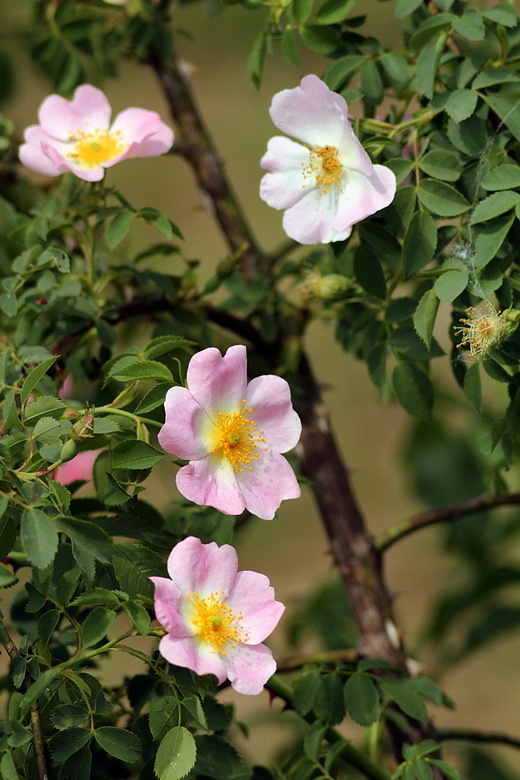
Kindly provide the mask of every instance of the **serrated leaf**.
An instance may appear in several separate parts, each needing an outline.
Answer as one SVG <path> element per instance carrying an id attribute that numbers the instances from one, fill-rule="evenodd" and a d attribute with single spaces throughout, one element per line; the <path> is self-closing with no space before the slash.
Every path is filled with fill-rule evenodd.
<path id="1" fill-rule="evenodd" d="M 463 389 L 466 396 L 475 410 L 481 415 L 482 410 L 482 391 L 480 375 L 480 368 L 478 363 L 476 363 L 467 369 L 463 382 Z"/>
<path id="2" fill-rule="evenodd" d="M 318 673 L 313 671 L 298 678 L 295 684 L 294 695 L 294 706 L 297 712 L 304 716 L 313 710 L 319 690 L 321 686 L 321 677 Z"/>
<path id="3" fill-rule="evenodd" d="M 70 602 L 70 606 L 97 605 L 118 607 L 120 603 L 120 597 L 113 591 L 98 587 L 96 587 L 79 595 Z"/>
<path id="4" fill-rule="evenodd" d="M 37 421 L 42 417 L 51 417 L 55 419 L 60 419 L 67 406 L 60 400 L 51 396 L 41 396 L 36 400 L 29 403 L 24 407 L 23 416 L 23 420 L 26 426 L 30 427 L 36 425 Z"/>
<path id="5" fill-rule="evenodd" d="M 155 759 L 154 770 L 159 780 L 182 780 L 194 767 L 197 755 L 196 743 L 191 733 L 185 728 L 180 725 L 169 730 L 160 743 Z"/>
<path id="6" fill-rule="evenodd" d="M 405 410 L 409 413 L 415 416 L 428 419 L 430 417 L 434 398 L 433 387 L 431 381 L 425 372 L 410 363 L 400 363 L 395 366 L 392 376 L 393 387 L 397 398 Z"/>
<path id="7" fill-rule="evenodd" d="M 406 714 L 424 723 L 428 720 L 428 713 L 425 705 L 420 695 L 411 684 L 410 685 L 408 680 L 397 680 L 386 678 L 382 678 L 378 680 L 379 686 L 385 694 L 393 699 Z"/>
<path id="8" fill-rule="evenodd" d="M 441 33 L 430 40 L 420 53 L 417 62 L 414 84 L 418 94 L 425 95 L 430 99 L 433 97 L 435 80 L 439 62 L 444 46 L 447 37 L 446 33 Z"/>
<path id="9" fill-rule="evenodd" d="M 18 578 L 10 568 L 5 564 L 0 562 L 0 588 L 8 587 L 18 582 Z"/>
<path id="10" fill-rule="evenodd" d="M 52 720 L 55 726 L 59 728 L 67 728 L 77 726 L 84 722 L 88 717 L 88 711 L 82 706 L 74 704 L 65 704 L 56 707 L 52 712 Z"/>
<path id="11" fill-rule="evenodd" d="M 500 191 L 488 196 L 477 204 L 471 216 L 470 223 L 472 225 L 492 219 L 505 213 L 511 210 L 520 203 L 520 194 L 511 190 Z"/>
<path id="12" fill-rule="evenodd" d="M 164 404 L 165 397 L 167 392 L 172 386 L 170 383 L 159 383 L 150 389 L 140 400 L 136 408 L 136 414 L 145 414 Z"/>
<path id="13" fill-rule="evenodd" d="M 337 91 L 348 79 L 353 73 L 357 71 L 362 64 L 369 58 L 365 55 L 352 54 L 354 55 L 347 55 L 333 62 L 327 69 L 324 75 L 323 79 L 329 88 Z"/>
<path id="14" fill-rule="evenodd" d="M 498 116 L 519 142 L 520 140 L 520 112 L 517 111 L 518 101 L 520 98 L 520 88 L 516 85 L 503 88 L 498 92 L 490 93 L 483 95 L 485 101 Z"/>
<path id="15" fill-rule="evenodd" d="M 402 262 L 407 276 L 411 276 L 430 262 L 434 256 L 437 246 L 437 230 L 435 222 L 429 213 L 423 210 L 419 210 L 413 217 L 409 225 L 404 239 L 402 251 Z"/>
<path id="16" fill-rule="evenodd" d="M 506 190 L 520 187 L 520 166 L 507 163 L 498 166 L 487 172 L 482 179 L 481 185 L 484 189 L 493 191 L 498 190 Z"/>
<path id="17" fill-rule="evenodd" d="M 413 316 L 413 320 L 415 331 L 429 349 L 431 344 L 435 322 L 439 305 L 439 299 L 432 288 L 424 293 L 419 302 Z"/>
<path id="18" fill-rule="evenodd" d="M 457 216 L 469 210 L 471 205 L 464 196 L 453 187 L 443 182 L 430 179 L 422 180 L 417 189 L 417 195 L 422 204 L 434 214 L 441 217 L 452 217 Z"/>
<path id="19" fill-rule="evenodd" d="M 160 452 L 145 442 L 135 439 L 128 439 L 119 443 L 112 451 L 112 468 L 116 469 L 123 468 L 134 470 L 142 470 L 150 468 L 163 458 L 164 454 Z"/>
<path id="20" fill-rule="evenodd" d="M 163 336 L 159 336 L 151 340 L 146 346 L 144 350 L 145 357 L 150 360 L 175 349 L 186 349 L 193 346 L 194 342 L 184 338 L 184 337 L 172 335 L 167 335 Z"/>
<path id="21" fill-rule="evenodd" d="M 115 546 L 113 563 L 116 575 L 122 589 L 132 598 L 144 596 L 151 598 L 153 594 L 153 584 L 149 581 L 149 576 L 166 576 L 166 566 L 160 555 L 144 545 L 126 542 Z"/>
<path id="22" fill-rule="evenodd" d="M 99 746 L 106 752 L 122 761 L 129 763 L 133 763 L 140 759 L 141 753 L 141 740 L 137 735 L 125 729 L 109 726 L 101 726 L 95 730 L 94 737 Z"/>
<path id="23" fill-rule="evenodd" d="M 162 740 L 163 736 L 179 721 L 179 702 L 172 696 L 164 696 L 152 701 L 148 717 L 149 727 L 154 740 Z"/>
<path id="24" fill-rule="evenodd" d="M 20 777 L 17 772 L 14 761 L 10 752 L 5 752 L 2 757 L 0 764 L 0 776 L 5 780 L 20 780 Z"/>
<path id="25" fill-rule="evenodd" d="M 457 123 L 462 121 L 472 116 L 475 111 L 478 98 L 478 93 L 474 90 L 463 88 L 465 89 L 457 89 L 451 92 L 447 100 L 445 109 L 449 116 Z"/>
<path id="26" fill-rule="evenodd" d="M 477 269 L 481 269 L 496 256 L 515 220 L 514 214 L 506 217 L 499 217 L 481 224 L 474 232 L 475 264 Z"/>
<path id="27" fill-rule="evenodd" d="M 195 766 L 195 773 L 219 780 L 246 780 L 249 776 L 249 772 L 246 768 L 241 758 L 234 747 L 221 737 L 214 735 L 197 735 L 195 739 L 197 747 L 197 756 Z"/>
<path id="28" fill-rule="evenodd" d="M 338 23 L 344 20 L 351 10 L 354 5 L 354 0 L 325 0 L 318 10 L 316 17 L 316 21 L 321 24 L 331 24 Z"/>
<path id="29" fill-rule="evenodd" d="M 106 532 L 93 523 L 88 521 L 66 516 L 60 516 L 56 518 L 56 523 L 59 529 L 63 532 L 77 545 L 103 563 L 109 563 L 112 552 L 112 541 Z"/>
<path id="30" fill-rule="evenodd" d="M 410 14 L 422 5 L 422 0 L 398 0 L 395 10 L 395 16 L 397 19 L 401 19 Z"/>
<path id="31" fill-rule="evenodd" d="M 51 518 L 40 509 L 36 507 L 32 507 L 27 509 L 23 512 L 21 524 L 21 541 L 26 553 L 35 567 L 43 569 L 50 565 L 54 559 L 58 546 L 58 534 L 55 524 Z"/>
<path id="32" fill-rule="evenodd" d="M 56 444 L 61 443 L 61 427 L 58 421 L 50 417 L 41 417 L 38 420 L 33 430 L 32 435 L 33 440 L 38 441 L 44 444 Z"/>
<path id="33" fill-rule="evenodd" d="M 49 358 L 48 358 L 31 370 L 23 382 L 21 390 L 21 401 L 23 405 L 25 403 L 32 392 L 49 369 L 56 361 L 60 355 L 55 355 Z"/>
<path id="34" fill-rule="evenodd" d="M 73 755 L 89 742 L 91 738 L 91 734 L 90 730 L 83 728 L 71 728 L 59 732 L 50 738 L 49 743 L 50 751 L 55 761 L 59 762 L 63 762 Z"/>
<path id="35" fill-rule="evenodd" d="M 447 181 L 455 181 L 460 178 L 462 171 L 459 155 L 453 152 L 443 149 L 435 149 L 426 153 L 419 161 L 419 168 L 431 177 Z"/>
<path id="36" fill-rule="evenodd" d="M 300 28 L 299 32 L 302 40 L 308 48 L 319 53 L 327 54 L 339 47 L 341 40 L 338 32 L 335 28 L 327 27 L 322 27 L 318 25 L 308 25 Z"/>
<path id="37" fill-rule="evenodd" d="M 281 50 L 283 55 L 288 62 L 294 66 L 297 66 L 299 61 L 296 46 L 294 32 L 291 27 L 286 27 L 282 33 L 281 44 Z"/>
<path id="38" fill-rule="evenodd" d="M 122 367 L 116 366 L 110 373 L 111 378 L 121 382 L 143 380 L 170 381 L 173 385 L 173 378 L 170 370 L 163 364 L 156 361 L 148 360 L 140 360 Z"/>
<path id="39" fill-rule="evenodd" d="M 92 612 L 88 614 L 82 624 L 82 630 L 83 646 L 86 648 L 93 646 L 106 636 L 116 617 L 116 612 L 104 607 L 98 606 Z"/>
<path id="40" fill-rule="evenodd" d="M 504 4 L 500 4 L 495 7 L 482 11 L 482 16 L 498 24 L 511 28 L 517 27 L 518 22 L 518 17 L 513 7 L 509 7 Z"/>
<path id="41" fill-rule="evenodd" d="M 428 762 L 439 768 L 448 780 L 462 780 L 460 773 L 453 767 L 443 760 L 440 759 L 428 758 Z"/>
<path id="42" fill-rule="evenodd" d="M 464 267 L 459 269 L 451 269 L 442 273 L 435 282 L 433 289 L 438 298 L 445 302 L 450 303 L 467 288 L 469 277 L 469 271 Z"/>
<path id="43" fill-rule="evenodd" d="M 485 33 L 485 28 L 481 13 L 476 8 L 471 8 L 466 10 L 465 10 L 461 17 L 453 23 L 453 29 L 461 35 L 471 41 L 479 41 L 483 40 Z"/>
<path id="44" fill-rule="evenodd" d="M 320 750 L 327 727 L 318 721 L 315 721 L 306 732 L 303 739 L 303 746 L 305 754 L 311 761 L 317 762 L 319 757 Z"/>
<path id="45" fill-rule="evenodd" d="M 208 730 L 208 723 L 202 705 L 201 700 L 199 696 L 191 696 L 183 698 L 182 705 L 186 709 L 189 714 L 191 722 L 189 725 L 206 730 Z"/>
<path id="46" fill-rule="evenodd" d="M 300 26 L 305 24 L 309 18 L 312 12 L 313 0 L 292 0 L 290 7 L 290 12 L 296 25 Z"/>
<path id="47" fill-rule="evenodd" d="M 357 281 L 366 292 L 382 299 L 386 298 L 386 282 L 384 272 L 381 264 L 375 253 L 366 250 L 365 247 L 360 247 L 356 253 L 354 260 L 354 271 Z"/>
<path id="48" fill-rule="evenodd" d="M 139 632 L 142 636 L 146 636 L 150 627 L 150 618 L 145 608 L 141 605 L 133 601 L 123 602 L 123 609 Z"/>
<path id="49" fill-rule="evenodd" d="M 379 695 L 376 687 L 370 676 L 361 672 L 351 674 L 344 687 L 344 691 L 345 705 L 347 713 L 352 720 L 359 725 L 365 726 L 369 726 L 377 720 L 379 713 Z"/>
<path id="50" fill-rule="evenodd" d="M 136 211 L 124 210 L 115 215 L 106 228 L 106 241 L 109 249 L 114 249 L 127 235 L 137 215 Z"/>
<path id="51" fill-rule="evenodd" d="M 345 712 L 345 706 L 343 692 L 343 685 L 340 677 L 336 674 L 326 674 L 321 677 L 321 683 L 317 692 L 314 709 L 319 719 L 324 723 L 328 723 L 333 725 L 339 723 L 343 720 Z"/>

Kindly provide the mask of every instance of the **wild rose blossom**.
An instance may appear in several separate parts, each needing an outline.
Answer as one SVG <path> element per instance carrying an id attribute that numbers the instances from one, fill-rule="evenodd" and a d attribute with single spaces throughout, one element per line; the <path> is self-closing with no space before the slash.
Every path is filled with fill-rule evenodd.
<path id="1" fill-rule="evenodd" d="M 282 500 L 300 497 L 300 490 L 291 466 L 281 454 L 293 448 L 298 441 L 301 431 L 301 421 L 292 407 L 289 386 L 281 377 L 270 375 L 260 376 L 247 383 L 246 348 L 240 344 L 229 348 L 224 357 L 217 348 L 207 348 L 193 356 L 187 370 L 187 387 L 173 387 L 168 391 L 165 401 L 166 419 L 158 438 L 164 450 L 190 462 L 177 472 L 176 483 L 181 495 L 200 505 L 209 505 L 227 514 L 240 514 L 245 508 L 262 519 L 272 519 Z"/>
<path id="2" fill-rule="evenodd" d="M 38 111 L 39 125 L 33 125 L 27 128 L 24 135 L 25 143 L 19 148 L 19 158 L 24 165 L 45 175 L 54 176 L 70 171 L 85 181 L 100 181 L 103 177 L 106 169 L 127 158 L 156 156 L 166 153 L 173 144 L 173 132 L 160 118 L 156 112 L 138 108 L 128 108 L 117 115 L 114 122 L 110 123 L 111 107 L 104 93 L 92 85 L 84 84 L 76 89 L 70 101 L 54 93 L 43 101 Z"/>
<path id="3" fill-rule="evenodd" d="M 331 90 L 316 75 L 307 75 L 301 81 L 299 87 L 281 91 L 274 96 L 270 109 L 270 114 L 275 126 L 301 143 L 277 135 L 269 140 L 267 152 L 261 160 L 261 167 L 269 171 L 261 180 L 260 197 L 275 209 L 284 209 L 283 226 L 287 235 L 302 244 L 326 243 L 345 239 L 350 235 L 353 225 L 386 206 L 393 200 L 396 188 L 395 174 L 384 165 L 373 165 L 368 155 L 355 135 L 349 122 L 346 102 L 341 96 Z"/>
<path id="4" fill-rule="evenodd" d="M 168 632 L 160 641 L 159 651 L 167 661 L 174 665 L 188 668 L 200 675 L 213 673 L 221 685 L 228 678 L 233 688 L 242 694 L 258 694 L 277 667 L 271 652 L 262 642 L 275 628 L 285 608 L 283 604 L 274 599 L 274 591 L 265 575 L 251 571 L 238 571 L 237 553 L 233 547 L 226 544 L 219 547 L 215 542 L 204 544 L 197 537 L 188 537 L 174 547 L 167 561 L 168 572 L 171 579 L 160 577 L 150 577 L 155 587 L 155 611 L 157 619 Z"/>
<path id="5" fill-rule="evenodd" d="M 67 485 L 77 480 L 90 481 L 93 479 L 93 469 L 96 458 L 102 450 L 98 449 L 80 452 L 71 459 L 54 470 L 53 477 L 60 484 Z"/>

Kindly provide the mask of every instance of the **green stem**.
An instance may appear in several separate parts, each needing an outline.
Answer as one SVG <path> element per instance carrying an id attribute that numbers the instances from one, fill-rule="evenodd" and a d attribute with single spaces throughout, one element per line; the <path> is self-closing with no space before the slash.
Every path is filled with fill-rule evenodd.
<path id="1" fill-rule="evenodd" d="M 164 423 L 148 418 L 141 417 L 138 415 L 124 410 L 111 407 L 95 407 L 92 411 L 94 415 L 97 414 L 112 414 L 122 416 L 132 420 L 136 424 L 140 422 L 149 425 L 161 428 Z"/>
<path id="2" fill-rule="evenodd" d="M 390 776 L 386 770 L 375 763 L 364 753 L 349 742 L 345 741 L 342 749 L 340 755 L 353 766 L 364 774 L 370 780 L 390 780 Z M 288 705 L 292 706 L 294 693 L 292 686 L 283 681 L 275 674 L 268 682 L 266 687 L 285 701 Z M 336 730 L 331 727 L 325 732 L 325 738 L 330 744 L 334 744 L 344 739 Z M 305 721 L 313 723 L 312 716 L 306 716 Z"/>
<path id="3" fill-rule="evenodd" d="M 339 663 L 350 664 L 356 664 L 359 659 L 359 654 L 355 649 L 347 650 L 320 652 L 309 654 L 300 654 L 294 655 L 278 660 L 277 665 L 277 669 L 279 673 L 291 671 L 299 669 L 308 664 L 314 664 L 323 665 Z"/>

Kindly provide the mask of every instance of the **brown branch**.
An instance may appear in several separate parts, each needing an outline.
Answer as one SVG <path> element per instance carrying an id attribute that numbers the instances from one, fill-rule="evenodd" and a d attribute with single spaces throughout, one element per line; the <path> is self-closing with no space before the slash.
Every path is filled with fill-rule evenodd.
<path id="1" fill-rule="evenodd" d="M 299 669 L 308 664 L 327 665 L 342 663 L 348 665 L 356 665 L 360 658 L 359 654 L 356 650 L 351 649 L 347 650 L 327 651 L 312 653 L 291 655 L 277 660 L 277 674 L 293 671 Z"/>
<path id="2" fill-rule="evenodd" d="M 497 744 L 501 744 L 517 748 L 520 748 L 520 738 L 503 733 L 497 732 L 484 732 L 471 729 L 454 728 L 452 729 L 441 729 L 436 731 L 436 736 L 441 742 L 450 741 L 465 741 L 481 743 Z"/>
<path id="3" fill-rule="evenodd" d="M 458 504 L 433 510 L 418 514 L 388 529 L 377 537 L 375 545 L 379 552 L 384 552 L 397 542 L 416 531 L 438 523 L 456 521 L 465 516 L 497 507 L 520 504 L 520 492 L 501 495 L 483 495 Z"/>

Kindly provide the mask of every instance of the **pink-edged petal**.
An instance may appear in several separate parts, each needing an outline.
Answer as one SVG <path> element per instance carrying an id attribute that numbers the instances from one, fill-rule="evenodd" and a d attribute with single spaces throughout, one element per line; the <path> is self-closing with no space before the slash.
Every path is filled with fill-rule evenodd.
<path id="1" fill-rule="evenodd" d="M 334 229 L 331 224 L 337 212 L 339 193 L 336 188 L 330 192 L 324 193 L 317 189 L 311 190 L 299 201 L 284 212 L 283 221 L 283 227 L 288 236 L 302 244 L 311 244 L 326 243 L 343 240 L 351 234 L 351 227 L 341 230 Z"/>
<path id="2" fill-rule="evenodd" d="M 274 96 L 270 109 L 270 115 L 276 127 L 291 136 L 312 146 L 330 145 L 340 147 L 343 136 L 343 125 L 349 125 L 346 102 L 341 96 L 333 92 L 316 76 L 311 74 L 303 78 L 298 87 L 281 91 Z"/>
<path id="3" fill-rule="evenodd" d="M 261 693 L 265 684 L 276 671 L 276 663 L 269 648 L 261 644 L 253 646 L 245 644 L 239 644 L 223 657 L 226 673 L 234 690 L 242 694 L 253 695 Z"/>
<path id="4" fill-rule="evenodd" d="M 262 519 L 271 520 L 283 500 L 293 498 L 298 498 L 301 493 L 297 480 L 289 463 L 282 455 L 271 451 L 263 451 L 259 460 L 253 462 L 253 468 L 237 473 L 237 481 L 247 509 L 253 514 Z"/>
<path id="5" fill-rule="evenodd" d="M 91 132 L 95 130 L 107 130 L 110 124 L 111 108 L 107 98 L 102 91 L 91 85 L 85 84 L 78 87 L 75 91 L 71 102 L 58 95 L 52 95 L 45 99 L 41 105 L 38 114 L 40 123 L 44 130 L 56 139 L 67 140 L 79 131 L 86 132 Z"/>
<path id="6" fill-rule="evenodd" d="M 261 159 L 260 166 L 270 172 L 262 178 L 260 186 L 260 197 L 270 206 L 277 209 L 284 209 L 291 206 L 303 197 L 308 190 L 316 185 L 313 176 L 304 176 L 304 167 L 310 163 L 310 154 L 307 148 L 287 138 L 276 136 L 269 140 L 267 153 Z"/>
<path id="7" fill-rule="evenodd" d="M 242 402 L 246 398 L 247 376 L 247 364 L 246 347 L 242 345 L 236 345 L 229 348 L 223 357 L 217 348 L 210 347 L 197 353 L 191 358 L 187 371 L 187 382 L 189 390 L 196 401 L 212 415 L 219 412 L 226 413 L 231 413 L 239 410 Z"/>
<path id="8" fill-rule="evenodd" d="M 183 616 L 182 607 L 186 600 L 179 588 L 172 580 L 161 577 L 149 577 L 155 586 L 154 603 L 154 609 L 156 617 L 160 624 L 166 629 L 168 633 L 176 637 L 186 637 L 194 635 L 194 630 L 191 623 L 187 623 Z"/>
<path id="9" fill-rule="evenodd" d="M 111 128 L 111 132 L 120 132 L 123 142 L 130 146 L 124 154 L 124 158 L 135 157 L 144 157 L 160 155 L 166 153 L 173 145 L 174 135 L 172 129 L 163 122 L 157 112 L 138 108 L 129 108 L 120 113 L 115 119 Z"/>
<path id="10" fill-rule="evenodd" d="M 209 455 L 208 457 L 192 461 L 178 471 L 176 479 L 177 488 L 184 497 L 202 506 L 212 506 L 225 514 L 238 515 L 245 509 L 245 503 L 237 483 L 236 472 L 231 462 L 220 455 Z"/>
<path id="11" fill-rule="evenodd" d="M 45 152 L 41 144 L 37 142 L 23 143 L 19 148 L 19 159 L 25 166 L 42 174 L 50 176 L 55 176 L 64 173 L 67 169 L 60 160 L 60 165 L 56 165 Z"/>
<path id="12" fill-rule="evenodd" d="M 285 609 L 284 605 L 274 599 L 274 589 L 270 586 L 269 579 L 263 574 L 247 570 L 238 572 L 231 592 L 229 596 L 229 602 L 234 613 L 241 613 L 243 630 L 247 632 L 247 644 L 255 645 L 261 642 L 270 635 L 278 623 Z"/>
<path id="13" fill-rule="evenodd" d="M 219 684 L 223 683 L 227 677 L 222 658 L 217 652 L 191 638 L 177 638 L 166 635 L 161 640 L 159 644 L 159 651 L 167 661 L 174 665 L 188 668 L 200 675 L 209 674 L 214 674 L 217 678 Z"/>
<path id="14" fill-rule="evenodd" d="M 197 402 L 186 388 L 180 387 L 173 387 L 167 392 L 165 400 L 165 423 L 159 432 L 158 439 L 161 446 L 164 450 L 186 460 L 201 458 L 209 454 L 209 450 L 200 434 L 201 429 L 207 421 L 207 413 Z"/>
<path id="15" fill-rule="evenodd" d="M 249 384 L 247 390 L 247 406 L 253 409 L 250 416 L 257 424 L 267 441 L 270 448 L 278 452 L 285 452 L 296 446 L 301 434 L 301 422 L 299 417 L 292 407 L 290 389 L 287 381 L 280 377 L 273 375 L 263 375 L 252 380 Z"/>
<path id="16" fill-rule="evenodd" d="M 93 470 L 95 461 L 97 457 L 102 451 L 100 448 L 95 450 L 90 450 L 79 453 L 73 458 L 57 468 L 53 475 L 54 480 L 61 484 L 66 485 L 78 480 L 89 481 L 93 480 Z"/>
<path id="17" fill-rule="evenodd" d="M 236 551 L 232 546 L 228 545 L 217 546 L 215 542 L 204 544 L 196 537 L 187 537 L 173 548 L 167 563 L 168 573 L 183 594 L 187 595 L 197 592 L 202 599 L 213 592 L 221 591 L 224 599 L 232 587 L 237 573 L 238 564 Z"/>
<path id="18" fill-rule="evenodd" d="M 348 229 L 351 225 L 364 219 L 368 216 L 389 205 L 393 200 L 396 189 L 396 179 L 394 173 L 387 167 L 380 165 L 374 165 L 372 176 L 369 178 L 356 171 L 349 171 L 339 199 L 337 212 L 331 223 L 333 228 L 339 230 Z"/>

